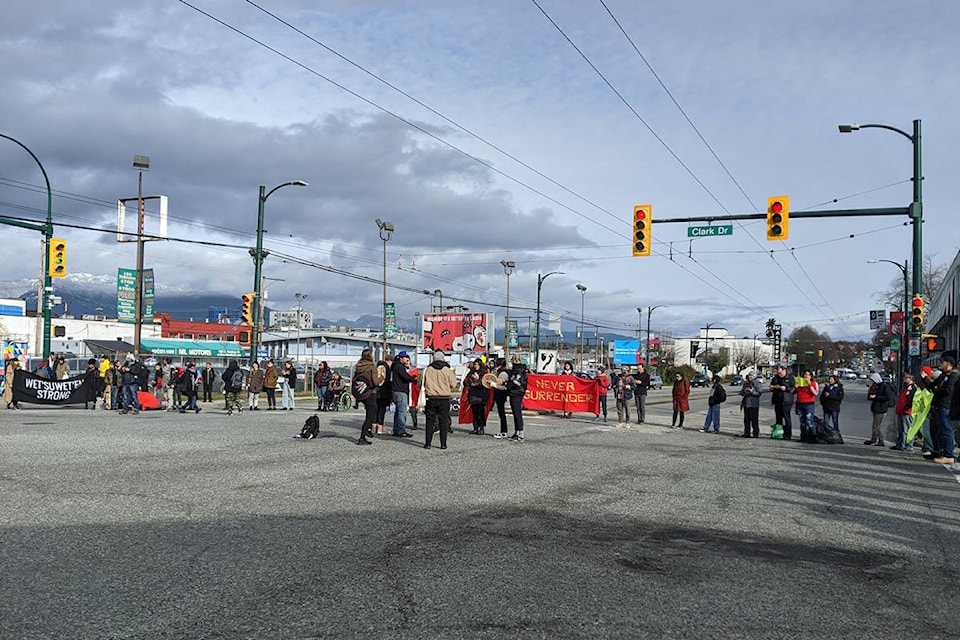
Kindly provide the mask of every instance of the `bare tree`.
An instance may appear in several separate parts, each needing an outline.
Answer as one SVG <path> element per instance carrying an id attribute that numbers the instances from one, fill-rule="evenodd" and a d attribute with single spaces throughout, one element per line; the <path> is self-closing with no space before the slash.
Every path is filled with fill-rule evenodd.
<path id="1" fill-rule="evenodd" d="M 945 263 L 934 264 L 934 256 L 926 255 L 923 260 L 922 269 L 922 283 L 924 295 L 927 300 L 932 300 L 943 283 L 950 265 Z M 876 301 L 885 308 L 902 308 L 904 299 L 904 281 L 902 275 L 896 277 L 889 288 L 878 292 Z M 912 286 L 912 272 L 908 272 L 908 288 Z"/>
<path id="2" fill-rule="evenodd" d="M 737 346 L 729 349 L 729 361 L 734 365 L 737 374 L 745 369 L 752 368 L 757 369 L 757 349 L 741 344 Z"/>

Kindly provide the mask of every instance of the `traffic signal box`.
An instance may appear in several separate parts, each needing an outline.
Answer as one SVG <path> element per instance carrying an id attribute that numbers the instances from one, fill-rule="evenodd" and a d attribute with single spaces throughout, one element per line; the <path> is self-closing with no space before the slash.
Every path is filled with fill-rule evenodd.
<path id="1" fill-rule="evenodd" d="M 924 314 L 924 300 L 922 296 L 916 293 L 913 298 L 911 308 L 910 329 L 912 333 L 921 333 L 925 323 Z"/>
<path id="2" fill-rule="evenodd" d="M 634 207 L 633 220 L 632 256 L 639 257 L 649 256 L 651 251 L 651 238 L 650 233 L 651 227 L 652 205 L 639 205 Z"/>
<path id="3" fill-rule="evenodd" d="M 945 337 L 928 336 L 923 338 L 922 343 L 924 353 L 931 354 L 941 352 L 945 350 Z"/>
<path id="4" fill-rule="evenodd" d="M 66 241 L 62 239 L 57 239 L 51 238 L 50 243 L 48 270 L 49 277 L 56 277 L 61 278 L 66 276 L 66 265 L 65 261 L 66 255 Z"/>
<path id="5" fill-rule="evenodd" d="M 768 198 L 767 215 L 767 240 L 786 240 L 788 237 L 789 221 L 789 197 L 784 195 Z"/>
<path id="6" fill-rule="evenodd" d="M 241 296 L 242 303 L 241 316 L 241 323 L 252 326 L 253 322 L 253 307 L 256 297 L 256 293 L 246 293 Z"/>

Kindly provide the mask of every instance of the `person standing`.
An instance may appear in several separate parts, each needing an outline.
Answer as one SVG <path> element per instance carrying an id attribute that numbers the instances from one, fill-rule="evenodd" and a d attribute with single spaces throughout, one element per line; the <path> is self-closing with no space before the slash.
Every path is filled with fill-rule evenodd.
<path id="1" fill-rule="evenodd" d="M 154 367 L 154 369 L 149 384 L 153 387 L 152 395 L 159 401 L 163 401 L 165 394 L 165 387 L 162 364 L 158 362 Z"/>
<path id="2" fill-rule="evenodd" d="M 572 362 L 566 361 L 563 365 L 562 369 L 559 375 L 571 376 L 575 375 L 573 369 Z M 561 417 L 568 419 L 572 418 L 572 412 L 563 411 Z"/>
<path id="3" fill-rule="evenodd" d="M 421 389 L 418 384 L 419 372 L 417 368 L 413 367 L 409 372 L 411 376 L 414 380 L 410 383 L 410 389 L 409 412 L 412 424 L 406 429 L 411 430 L 418 430 L 419 402 L 421 393 Z"/>
<path id="4" fill-rule="evenodd" d="M 440 351 L 435 351 L 431 364 L 420 373 L 420 385 L 426 397 L 425 414 L 426 418 L 425 449 L 431 448 L 432 439 L 435 431 L 439 430 L 440 436 L 440 449 L 446 449 L 447 435 L 451 427 L 450 406 L 451 395 L 457 391 L 456 375 L 445 360 L 444 353 Z"/>
<path id="5" fill-rule="evenodd" d="M 263 388 L 264 380 L 264 373 L 258 362 L 254 362 L 247 380 L 248 410 L 259 410 L 258 401 L 259 403 L 259 395 Z"/>
<path id="6" fill-rule="evenodd" d="M 89 381 L 90 385 L 87 396 L 84 401 L 84 409 L 88 409 L 95 410 L 98 399 L 102 393 L 103 387 L 103 381 L 100 376 L 98 362 L 94 357 L 88 360 L 85 376 Z"/>
<path id="7" fill-rule="evenodd" d="M 366 348 L 362 351 L 360 359 L 355 366 L 353 378 L 361 378 L 366 382 L 369 392 L 365 399 L 356 399 L 364 408 L 364 421 L 361 427 L 361 434 L 356 445 L 369 445 L 373 443 L 366 438 L 374 436 L 372 431 L 377 412 L 377 404 L 376 387 L 383 383 L 385 376 L 373 360 L 373 352 L 371 348 Z"/>
<path id="8" fill-rule="evenodd" d="M 897 420 L 897 440 L 896 444 L 891 446 L 890 449 L 901 451 L 913 451 L 913 442 L 907 442 L 907 434 L 911 430 L 912 422 L 912 409 L 913 399 L 917 388 L 912 373 L 905 373 L 903 377 L 903 386 L 897 397 L 895 405 L 895 413 Z"/>
<path id="9" fill-rule="evenodd" d="M 276 410 L 276 390 L 279 380 L 279 373 L 276 368 L 273 360 L 269 359 L 266 363 L 266 367 L 264 371 L 264 378 L 263 389 L 266 395 L 268 406 L 267 410 Z"/>
<path id="10" fill-rule="evenodd" d="M 621 372 L 614 382 L 614 392 L 618 417 L 617 428 L 628 428 L 630 421 L 630 405 L 633 398 L 636 384 L 633 377 L 629 374 L 629 368 L 625 365 L 621 367 Z"/>
<path id="11" fill-rule="evenodd" d="M 868 377 L 873 383 L 869 389 L 867 397 L 871 402 L 872 426 L 872 435 L 870 439 L 864 442 L 865 445 L 884 446 L 883 423 L 891 402 L 894 400 L 890 387 L 878 373 L 873 373 Z"/>
<path id="12" fill-rule="evenodd" d="M 115 390 L 119 385 L 119 376 L 115 365 L 112 360 L 108 360 L 106 369 L 103 374 L 104 391 L 103 394 L 103 408 L 108 411 L 116 408 L 115 405 L 116 399 Z"/>
<path id="13" fill-rule="evenodd" d="M 511 359 L 512 365 L 504 385 L 510 405 L 514 423 L 514 432 L 509 439 L 519 442 L 523 442 L 524 436 L 524 425 L 522 411 L 522 403 L 528 384 L 527 370 L 519 355 L 513 355 Z M 502 439 L 507 436 L 502 432 L 493 437 Z"/>
<path id="14" fill-rule="evenodd" d="M 408 372 L 411 360 L 407 351 L 403 350 L 398 353 L 393 362 L 391 369 L 391 380 L 392 398 L 395 408 L 392 435 L 396 437 L 413 437 L 406 430 L 406 425 L 410 394 L 410 384 L 416 381 L 415 377 Z"/>
<path id="15" fill-rule="evenodd" d="M 685 412 L 689 411 L 690 382 L 686 381 L 681 372 L 675 373 L 675 378 L 672 389 L 672 395 L 673 411 L 671 427 L 683 428 L 684 418 Z"/>
<path id="16" fill-rule="evenodd" d="M 14 398 L 14 384 L 15 372 L 20 368 L 20 364 L 18 358 L 10 358 L 6 363 L 4 375 L 4 400 L 7 409 L 20 409 L 19 403 Z"/>
<path id="17" fill-rule="evenodd" d="M 486 407 L 490 392 L 482 383 L 484 368 L 481 360 L 477 359 L 470 364 L 469 369 L 463 379 L 463 385 L 465 389 L 472 416 L 473 429 L 470 433 L 474 435 L 484 435 L 486 422 Z"/>
<path id="18" fill-rule="evenodd" d="M 208 403 L 212 403 L 212 397 L 213 387 L 217 377 L 216 372 L 213 368 L 212 363 L 207 362 L 201 375 L 202 381 L 203 402 Z"/>
<path id="19" fill-rule="evenodd" d="M 240 395 L 243 390 L 243 372 L 239 367 L 238 360 L 230 360 L 228 366 L 222 374 L 227 414 L 231 416 L 235 408 L 238 414 L 242 414 L 242 407 L 240 399 Z"/>
<path id="20" fill-rule="evenodd" d="M 610 385 L 610 378 L 603 367 L 599 367 L 597 378 L 598 408 L 599 410 L 593 422 L 598 422 L 602 414 L 603 422 L 607 422 L 608 414 L 608 409 L 607 402 Z"/>
<path id="21" fill-rule="evenodd" d="M 772 392 L 771 400 L 775 413 L 775 424 L 780 424 L 783 430 L 783 440 L 792 440 L 792 412 L 795 398 L 794 393 L 795 383 L 793 375 L 788 373 L 786 367 L 782 364 L 777 364 L 775 374 L 771 380 L 769 388 Z"/>
<path id="22" fill-rule="evenodd" d="M 743 398 L 742 405 L 744 417 L 743 416 L 744 431 L 741 437 L 746 438 L 759 438 L 759 414 L 760 400 L 762 393 L 762 382 L 758 380 L 753 372 L 749 372 L 741 388 L 740 394 Z"/>
<path id="23" fill-rule="evenodd" d="M 393 400 L 392 381 L 392 367 L 394 360 L 393 354 L 387 354 L 383 360 L 377 362 L 378 368 L 382 368 L 384 375 L 384 382 L 376 389 L 377 401 L 377 417 L 374 425 L 375 433 L 385 433 L 385 425 L 384 425 L 386 414 Z"/>
<path id="24" fill-rule="evenodd" d="M 634 377 L 635 383 L 635 390 L 634 397 L 637 413 L 637 424 L 643 424 L 645 421 L 646 403 L 648 391 L 650 387 L 650 375 L 646 370 L 645 363 L 638 363 L 638 374 Z"/>
<path id="25" fill-rule="evenodd" d="M 197 403 L 197 392 L 198 384 L 196 367 L 194 363 L 189 362 L 176 384 L 179 388 L 181 395 L 186 398 L 185 402 L 179 408 L 179 413 L 185 413 L 187 409 L 193 409 L 196 413 L 200 413 L 200 408 Z"/>
<path id="26" fill-rule="evenodd" d="M 297 382 L 297 373 L 294 364 L 288 360 L 285 364 L 281 374 L 285 381 L 281 384 L 282 394 L 282 410 L 295 410 L 295 394 Z"/>
<path id="27" fill-rule="evenodd" d="M 800 441 L 810 444 L 817 444 L 817 439 L 816 425 L 814 421 L 815 409 L 815 403 L 819 392 L 818 383 L 813 378 L 811 370 L 805 370 L 800 384 L 795 385 L 796 407 L 800 422 L 801 434 Z"/>
<path id="28" fill-rule="evenodd" d="M 955 357 L 945 354 L 941 358 L 940 369 L 941 373 L 933 388 L 933 398 L 931 404 L 931 436 L 933 441 L 934 453 L 933 462 L 940 464 L 953 464 L 955 460 L 955 438 L 952 422 L 949 415 L 953 396 L 958 379 L 956 368 L 957 363 Z"/>
<path id="29" fill-rule="evenodd" d="M 142 367 L 132 354 L 128 354 L 121 370 L 121 379 L 123 391 L 123 398 L 121 414 L 125 414 L 131 412 L 135 415 L 139 413 L 140 405 L 138 397 L 139 383 L 139 378 Z"/>
<path id="30" fill-rule="evenodd" d="M 839 416 L 840 408 L 844 395 L 844 389 L 842 384 L 836 375 L 829 375 L 827 384 L 820 396 L 820 402 L 823 409 L 825 424 L 829 426 L 832 424 L 833 429 L 839 433 Z M 911 393 L 911 402 L 912 400 L 912 391 Z"/>
<path id="31" fill-rule="evenodd" d="M 55 380 L 63 380 L 70 377 L 70 368 L 63 355 L 59 355 L 56 359 L 55 368 Z"/>
<path id="32" fill-rule="evenodd" d="M 326 361 L 320 361 L 315 378 L 315 384 L 317 391 L 318 404 L 317 411 L 326 411 L 328 408 L 328 399 L 327 395 L 330 382 L 332 379 L 332 372 Z"/>
<path id="33" fill-rule="evenodd" d="M 496 407 L 500 424 L 500 428 L 499 433 L 493 436 L 500 439 L 508 437 L 508 430 L 505 405 L 506 406 L 508 396 L 506 388 L 506 383 L 509 377 L 509 373 L 504 358 L 498 358 L 496 373 L 498 380 L 497 384 L 494 388 L 494 403 Z"/>
<path id="34" fill-rule="evenodd" d="M 708 401 L 708 409 L 703 429 L 703 433 L 708 433 L 712 424 L 714 433 L 720 433 L 721 404 L 726 401 L 726 393 L 721 383 L 720 376 L 714 375 L 714 383 Z"/>

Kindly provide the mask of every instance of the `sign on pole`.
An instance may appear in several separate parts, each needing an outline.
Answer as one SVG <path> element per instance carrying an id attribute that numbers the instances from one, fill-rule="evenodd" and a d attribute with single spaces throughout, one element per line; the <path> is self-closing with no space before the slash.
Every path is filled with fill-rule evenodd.
<path id="1" fill-rule="evenodd" d="M 713 225 L 688 227 L 688 237 L 708 237 L 729 236 L 733 234 L 733 224 L 729 225 Z"/>
<path id="2" fill-rule="evenodd" d="M 395 303 L 389 302 L 384 303 L 384 317 L 385 321 L 384 326 L 384 334 L 387 339 L 396 337 L 397 334 L 395 308 Z"/>
<path id="3" fill-rule="evenodd" d="M 130 323 L 136 323 L 136 303 L 137 271 L 133 269 L 118 268 L 117 293 L 117 317 L 119 322 Z"/>
<path id="4" fill-rule="evenodd" d="M 886 324 L 886 310 L 870 310 L 870 330 L 878 330 L 884 328 Z"/>
<path id="5" fill-rule="evenodd" d="M 143 322 L 152 323 L 154 319 L 155 299 L 155 282 L 153 269 L 145 269 L 143 278 L 144 290 L 144 305 Z"/>

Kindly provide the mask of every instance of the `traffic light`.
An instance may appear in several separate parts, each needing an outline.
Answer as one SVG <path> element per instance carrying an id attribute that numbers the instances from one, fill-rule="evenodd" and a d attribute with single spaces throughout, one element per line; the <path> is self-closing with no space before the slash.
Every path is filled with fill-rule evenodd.
<path id="1" fill-rule="evenodd" d="M 633 220 L 633 230 L 632 253 L 633 257 L 642 257 L 650 255 L 651 246 L 650 227 L 651 229 L 652 205 L 639 205 L 634 207 Z"/>
<path id="2" fill-rule="evenodd" d="M 767 215 L 767 240 L 785 240 L 788 238 L 789 218 L 789 196 L 782 195 L 768 198 Z"/>
<path id="3" fill-rule="evenodd" d="M 912 301 L 910 325 L 911 333 L 921 333 L 925 323 L 924 316 L 924 302 L 923 297 L 919 294 L 915 294 Z"/>
<path id="4" fill-rule="evenodd" d="M 56 239 L 52 238 L 50 241 L 48 272 L 49 277 L 56 277 L 61 278 L 66 276 L 66 267 L 65 263 L 66 253 L 66 241 L 62 239 Z"/>
<path id="5" fill-rule="evenodd" d="M 255 303 L 256 295 L 255 293 L 246 293 L 241 296 L 242 301 L 241 318 L 241 323 L 243 324 L 252 326 L 253 322 L 253 307 Z"/>
<path id="6" fill-rule="evenodd" d="M 924 352 L 929 354 L 941 352 L 945 350 L 945 338 L 932 336 L 933 337 L 925 337 L 922 343 L 924 348 Z"/>

